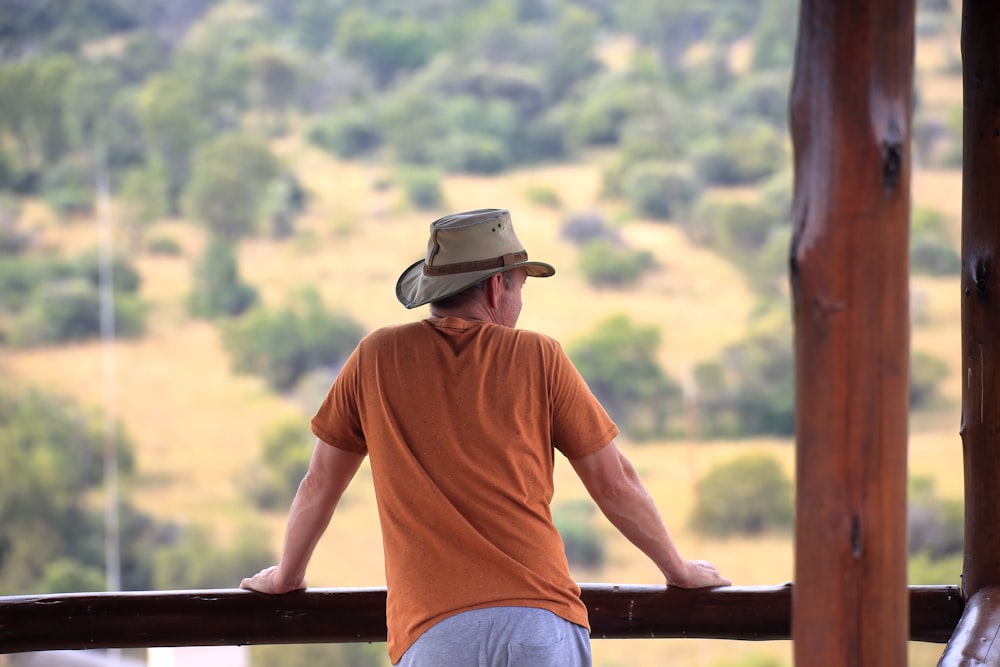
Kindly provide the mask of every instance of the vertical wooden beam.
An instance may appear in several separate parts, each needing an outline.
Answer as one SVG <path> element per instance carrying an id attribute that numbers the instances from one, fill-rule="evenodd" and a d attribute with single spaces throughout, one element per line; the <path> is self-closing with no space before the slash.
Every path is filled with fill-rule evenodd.
<path id="1" fill-rule="evenodd" d="M 969 598 L 985 585 L 1000 585 L 1000 4 L 994 0 L 968 0 L 964 1 L 962 35 L 964 102 L 962 254 L 961 299 L 962 319 L 963 399 L 960 431 L 964 450 L 965 505 L 965 548 L 963 590 Z"/>
<path id="2" fill-rule="evenodd" d="M 963 166 L 962 261 L 961 281 L 963 388 L 960 432 L 963 444 L 965 493 L 965 548 L 962 589 L 968 603 L 961 619 L 939 663 L 940 667 L 1000 666 L 1000 462 L 1000 80 L 1000 4 L 995 0 L 964 0 L 963 7 L 962 40 L 964 105 Z"/>
<path id="3" fill-rule="evenodd" d="M 814 666 L 905 665 L 907 660 L 906 527 L 906 453 L 909 367 L 908 244 L 911 109 L 913 96 L 914 0 L 802 0 L 791 100 L 791 126 L 795 161 L 794 230 L 790 261 L 795 337 L 797 397 L 796 421 L 797 499 L 792 629 L 796 664 Z"/>

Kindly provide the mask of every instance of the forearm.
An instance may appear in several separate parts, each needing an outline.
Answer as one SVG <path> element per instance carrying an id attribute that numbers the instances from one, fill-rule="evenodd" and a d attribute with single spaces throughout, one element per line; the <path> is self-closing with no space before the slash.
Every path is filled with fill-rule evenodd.
<path id="1" fill-rule="evenodd" d="M 651 497 L 627 461 L 623 482 L 618 486 L 595 493 L 594 499 L 603 513 L 616 529 L 649 558 L 653 561 L 668 582 L 678 582 L 684 577 L 686 561 L 679 552 Z"/>
<path id="2" fill-rule="evenodd" d="M 710 562 L 683 559 L 674 543 L 654 503 L 631 464 L 613 442 L 591 455 L 570 461 L 591 496 L 608 519 L 623 535 L 653 561 L 669 584 L 689 588 L 725 585 L 730 583 Z"/>
<path id="3" fill-rule="evenodd" d="M 299 486 L 289 513 L 277 575 L 280 580 L 291 585 L 298 585 L 304 578 L 307 565 L 318 542 L 329 524 L 340 497 L 331 498 L 331 490 L 326 488 L 316 475 L 311 472 L 306 474 Z"/>

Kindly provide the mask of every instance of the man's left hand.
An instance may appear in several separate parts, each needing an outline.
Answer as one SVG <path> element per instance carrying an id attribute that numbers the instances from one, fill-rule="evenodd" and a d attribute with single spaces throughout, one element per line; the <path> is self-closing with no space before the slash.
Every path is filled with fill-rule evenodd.
<path id="1" fill-rule="evenodd" d="M 278 566 L 271 566 L 262 570 L 252 577 L 244 578 L 240 584 L 240 588 L 267 594 L 282 594 L 299 590 L 304 590 L 306 587 L 306 581 L 304 577 L 300 578 L 297 582 L 291 584 L 281 581 L 279 575 Z"/>

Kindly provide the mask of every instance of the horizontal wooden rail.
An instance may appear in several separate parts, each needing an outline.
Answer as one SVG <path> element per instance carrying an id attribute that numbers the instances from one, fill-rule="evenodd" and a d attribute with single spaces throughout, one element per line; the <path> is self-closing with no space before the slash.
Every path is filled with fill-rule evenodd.
<path id="1" fill-rule="evenodd" d="M 1000 642 L 998 636 L 1000 625 L 1000 587 L 992 586 L 983 586 L 967 600 L 964 612 L 939 662 L 937 667 L 988 667 L 1000 665 Z"/>
<path id="2" fill-rule="evenodd" d="M 223 590 L 93 593 L 0 597 L 0 653 L 66 649 L 123 648 L 166 646 L 278 644 L 329 642 L 376 642 L 385 640 L 385 588 L 358 589 L 316 589 L 272 597 L 240 590 Z M 589 610 L 593 638 L 708 638 L 746 640 L 790 640 L 792 586 L 736 587 L 696 590 L 632 585 L 582 584 L 582 598 Z M 959 589 L 954 586 L 910 587 L 910 639 L 943 644 L 949 640 L 964 609 Z"/>

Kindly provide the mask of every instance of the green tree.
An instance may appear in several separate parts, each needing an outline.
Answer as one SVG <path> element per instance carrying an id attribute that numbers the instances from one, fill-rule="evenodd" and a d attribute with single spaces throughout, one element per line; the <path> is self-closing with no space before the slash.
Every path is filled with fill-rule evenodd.
<path id="1" fill-rule="evenodd" d="M 795 46 L 795 36 L 797 35 L 798 5 L 793 5 L 793 11 L 789 11 L 789 5 L 781 0 L 762 0 L 761 5 L 761 13 L 753 34 L 752 68 L 757 69 L 789 69 L 792 63 Z"/>
<path id="2" fill-rule="evenodd" d="M 259 109 L 268 116 L 272 128 L 279 133 L 286 129 L 287 114 L 295 105 L 303 78 L 298 61 L 288 53 L 271 47 L 259 47 L 251 53 L 252 89 L 252 98 Z"/>
<path id="3" fill-rule="evenodd" d="M 638 215 L 662 220 L 674 218 L 686 211 L 697 193 L 696 182 L 686 167 L 659 160 L 640 161 L 629 167 L 624 175 L 622 185 L 624 194 L 632 208 Z"/>
<path id="4" fill-rule="evenodd" d="M 5 65 L 0 70 L 0 131 L 7 135 L 16 147 L 21 167 L 31 174 L 38 175 L 42 169 L 55 163 L 67 151 L 68 143 L 64 115 L 63 90 L 73 73 L 75 66 L 71 57 L 59 55 L 36 60 L 27 60 Z"/>
<path id="5" fill-rule="evenodd" d="M 445 202 L 442 187 L 442 175 L 437 169 L 426 167 L 411 167 L 400 170 L 397 177 L 399 182 L 408 200 L 415 208 L 422 210 L 432 210 L 440 207 Z"/>
<path id="6" fill-rule="evenodd" d="M 909 401 L 910 408 L 914 410 L 929 406 L 937 397 L 939 384 L 949 375 L 949 368 L 947 363 L 938 357 L 929 353 L 917 350 L 912 353 L 910 362 Z"/>
<path id="7" fill-rule="evenodd" d="M 262 216 L 262 209 L 269 186 L 282 172 L 281 165 L 264 144 L 251 138 L 236 134 L 227 134 L 199 147 L 195 154 L 190 182 L 185 191 L 185 210 L 191 216 L 202 221 L 213 234 L 231 241 L 236 241 L 255 232 Z"/>
<path id="8" fill-rule="evenodd" d="M 210 125 L 199 112 L 198 93 L 187 79 L 175 74 L 156 74 L 146 81 L 139 93 L 136 102 L 136 109 L 141 129 L 149 152 L 163 164 L 167 172 L 170 209 L 174 213 L 180 210 L 180 196 L 190 176 L 192 155 L 196 147 L 210 132 Z"/>
<path id="9" fill-rule="evenodd" d="M 0 388 L 0 595 L 103 589 L 104 555 L 103 513 L 93 501 L 103 482 L 103 435 L 100 417 L 68 398 L 43 391 L 6 385 Z M 151 587 L 149 553 L 161 537 L 161 528 L 123 502 L 121 507 L 122 585 L 127 590 L 143 590 Z M 126 434 L 118 433 L 118 469 L 125 489 L 134 473 L 133 447 Z"/>
<path id="10" fill-rule="evenodd" d="M 598 288 L 603 287 L 621 289 L 627 288 L 637 283 L 644 274 L 655 266 L 655 261 L 651 252 L 644 250 L 634 250 L 605 239 L 591 240 L 582 247 L 580 257 L 580 270 L 591 285 Z"/>
<path id="11" fill-rule="evenodd" d="M 378 121 L 371 109 L 363 106 L 356 106 L 318 117 L 312 121 L 307 132 L 307 137 L 310 142 L 344 159 L 351 159 L 373 151 L 381 144 L 382 139 Z"/>
<path id="12" fill-rule="evenodd" d="M 933 479 L 925 477 L 914 477 L 909 480 L 908 491 L 908 551 L 911 555 L 924 554 L 933 560 L 940 560 L 962 554 L 964 547 L 964 509 L 962 500 L 942 499 L 936 494 Z"/>
<path id="13" fill-rule="evenodd" d="M 715 132 L 699 139 L 691 148 L 691 157 L 695 171 L 701 181 L 709 184 L 726 186 L 756 183 L 785 169 L 787 161 L 786 141 L 781 132 L 771 125 L 762 121 L 752 121 L 743 123 L 735 123 L 724 132 Z"/>
<path id="14" fill-rule="evenodd" d="M 586 501 L 562 502 L 553 507 L 553 521 L 563 540 L 565 554 L 570 565 L 590 569 L 601 567 L 604 563 L 606 556 L 605 548 L 594 522 L 596 514 L 594 503 Z"/>
<path id="15" fill-rule="evenodd" d="M 70 259 L 38 259 L 29 257 L 0 261 L 0 283 L 4 288 L 4 295 L 0 302 L 0 315 L 6 315 L 7 323 L 6 339 L 10 345 L 29 346 L 95 338 L 101 333 L 100 314 L 100 276 L 99 253 L 92 251 Z M 140 336 L 145 330 L 146 305 L 138 294 L 139 273 L 122 254 L 113 258 L 113 307 L 116 336 L 127 338 Z M 5 318 L 0 316 L 0 326 Z"/>
<path id="16" fill-rule="evenodd" d="M 726 463 L 713 467 L 708 474 L 697 483 L 695 504 L 690 521 L 692 529 L 704 534 L 719 537 L 735 535 L 759 535 L 770 530 L 786 531 L 791 529 L 793 520 L 793 503 L 792 484 L 777 461 L 770 456 L 754 454 L 741 456 Z"/>
<path id="17" fill-rule="evenodd" d="M 961 267 L 961 259 L 950 237 L 947 221 L 941 212 L 931 208 L 915 206 L 911 212 L 910 255 L 911 272 L 931 275 L 956 275 Z"/>
<path id="18" fill-rule="evenodd" d="M 233 244 L 223 239 L 213 236 L 207 242 L 202 258 L 195 264 L 192 290 L 188 297 L 189 312 L 196 317 L 211 319 L 239 315 L 257 303 L 258 299 L 257 291 L 251 286 L 245 283 L 240 276 L 239 269 Z"/>
<path id="19" fill-rule="evenodd" d="M 343 362 L 360 340 L 362 328 L 349 315 L 329 312 L 315 288 L 305 288 L 295 294 L 286 306 L 275 310 L 259 307 L 252 310 L 239 319 L 228 323 L 223 330 L 223 340 L 235 371 L 261 376 L 275 390 L 284 392 L 293 389 L 298 380 L 309 371 L 326 366 L 333 366 Z"/>
<path id="20" fill-rule="evenodd" d="M 568 349 L 569 355 L 594 394 L 603 404 L 613 419 L 633 438 L 644 439 L 667 435 L 670 417 L 679 415 L 681 391 L 679 384 L 664 372 L 657 360 L 656 354 L 660 341 L 660 333 L 658 327 L 635 325 L 626 314 L 613 316 L 599 323 L 592 333 L 574 342 Z"/>
<path id="21" fill-rule="evenodd" d="M 352 8 L 340 16 L 337 26 L 334 41 L 341 53 L 364 64 L 368 68 L 379 88 L 388 85 L 399 74 L 413 71 L 427 62 L 435 49 L 428 27 L 411 16 L 387 20 L 368 10 Z"/>
<path id="22" fill-rule="evenodd" d="M 777 325 L 761 325 L 744 340 L 726 348 L 718 359 L 700 363 L 694 371 L 698 430 L 701 435 L 708 437 L 732 437 L 767 434 L 785 436 L 793 434 L 795 414 L 795 372 L 790 325 L 783 317 Z"/>
<path id="23" fill-rule="evenodd" d="M 233 588 L 238 585 L 241 575 L 254 573 L 274 562 L 274 555 L 261 539 L 257 530 L 247 526 L 240 527 L 234 539 L 228 541 L 226 546 L 219 546 L 211 536 L 214 532 L 203 526 L 196 525 L 186 529 L 175 542 L 158 550 L 154 555 L 153 584 L 157 590 Z"/>
<path id="24" fill-rule="evenodd" d="M 255 465 L 250 474 L 251 482 L 248 487 L 248 493 L 252 501 L 261 509 L 270 510 L 288 507 L 301 481 L 309 467 L 312 451 L 310 444 L 315 439 L 311 437 L 311 431 L 303 420 L 295 418 L 274 423 L 261 434 L 261 455 L 259 464 Z"/>
<path id="25" fill-rule="evenodd" d="M 123 204 L 123 212 L 129 224 L 129 239 L 133 250 L 140 247 L 147 228 L 153 223 L 167 215 L 169 211 L 169 178 L 162 162 L 154 158 L 150 164 L 134 168 L 125 173 L 120 189 L 119 196 Z"/>

